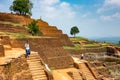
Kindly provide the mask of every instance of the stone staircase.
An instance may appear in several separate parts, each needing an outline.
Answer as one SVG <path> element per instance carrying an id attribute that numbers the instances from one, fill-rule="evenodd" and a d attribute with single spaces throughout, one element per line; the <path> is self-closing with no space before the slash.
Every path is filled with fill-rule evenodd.
<path id="1" fill-rule="evenodd" d="M 86 80 L 96 80 L 93 75 L 89 69 L 86 65 L 85 63 L 81 63 L 79 64 L 80 68 L 80 69 L 83 75 Z"/>
<path id="2" fill-rule="evenodd" d="M 73 73 L 73 80 L 83 80 L 81 74 L 80 76 L 80 72 L 76 71 L 71 73 Z"/>
<path id="3" fill-rule="evenodd" d="M 27 58 L 27 61 L 29 65 L 29 68 L 31 72 L 33 79 L 34 80 L 48 80 L 46 74 L 44 70 L 44 67 L 39 56 L 37 52 L 31 52 L 30 56 Z"/>

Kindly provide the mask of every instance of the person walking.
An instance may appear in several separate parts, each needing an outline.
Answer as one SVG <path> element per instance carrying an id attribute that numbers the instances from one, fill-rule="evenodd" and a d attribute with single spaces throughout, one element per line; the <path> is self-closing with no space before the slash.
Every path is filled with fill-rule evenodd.
<path id="1" fill-rule="evenodd" d="M 84 59 L 84 54 L 82 52 L 81 57 L 81 59 Z"/>
<path id="2" fill-rule="evenodd" d="M 27 40 L 25 44 L 25 49 L 26 53 L 25 57 L 27 58 L 30 54 L 30 50 L 29 41 Z"/>

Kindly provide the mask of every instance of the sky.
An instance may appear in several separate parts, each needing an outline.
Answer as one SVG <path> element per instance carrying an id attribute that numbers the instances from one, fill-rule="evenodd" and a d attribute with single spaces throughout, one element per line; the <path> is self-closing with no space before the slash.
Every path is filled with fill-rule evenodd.
<path id="1" fill-rule="evenodd" d="M 64 34 L 68 34 L 70 37 L 70 31 L 71 27 L 76 26 L 79 28 L 80 32 L 77 36 L 82 36 L 88 38 L 99 37 L 120 37 L 120 0 L 31 0 L 31 1 L 33 4 L 32 12 L 32 16 L 30 17 L 37 19 L 41 18 L 45 21 L 49 23 L 50 24 L 48 25 L 57 26 L 58 29 L 62 30 Z M 0 0 L 0 12 L 10 12 L 9 8 L 12 4 L 13 0 Z"/>

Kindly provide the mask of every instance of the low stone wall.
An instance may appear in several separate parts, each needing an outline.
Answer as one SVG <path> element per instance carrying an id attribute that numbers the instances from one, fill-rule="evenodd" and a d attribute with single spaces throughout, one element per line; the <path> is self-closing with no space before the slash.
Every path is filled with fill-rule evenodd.
<path id="1" fill-rule="evenodd" d="M 28 65 L 24 56 L 21 57 L 16 59 L 14 59 L 8 64 L 1 66 L 0 67 L 0 80 L 33 80 L 32 77 L 32 76 L 29 70 Z"/>
<path id="2" fill-rule="evenodd" d="M 1 36 L 0 37 L 0 43 L 3 45 L 11 45 L 10 38 L 11 37 L 3 35 Z"/>
<path id="3" fill-rule="evenodd" d="M 90 49 L 86 49 L 74 50 L 67 49 L 68 52 L 72 54 L 78 55 L 84 53 L 97 53 L 106 52 L 108 50 L 105 48 L 94 48 Z"/>

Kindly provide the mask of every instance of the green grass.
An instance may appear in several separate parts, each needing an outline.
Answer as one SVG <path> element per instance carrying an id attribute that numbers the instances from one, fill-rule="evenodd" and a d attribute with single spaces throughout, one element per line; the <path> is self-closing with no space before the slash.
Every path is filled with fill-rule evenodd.
<path id="1" fill-rule="evenodd" d="M 64 49 L 68 49 L 75 50 L 80 50 L 82 48 L 80 46 L 76 44 L 75 46 L 74 44 L 74 47 L 67 46 L 63 46 Z"/>
<path id="2" fill-rule="evenodd" d="M 83 46 L 99 46 L 96 44 L 86 44 Z"/>
<path id="3" fill-rule="evenodd" d="M 85 40 L 83 41 L 88 41 L 88 39 L 83 37 L 77 37 L 73 38 L 73 37 L 69 39 L 72 41 L 80 41 Z"/>
<path id="4" fill-rule="evenodd" d="M 6 35 L 8 35 L 12 38 L 27 38 L 31 36 L 19 33 L 14 33 L 6 32 Z"/>

